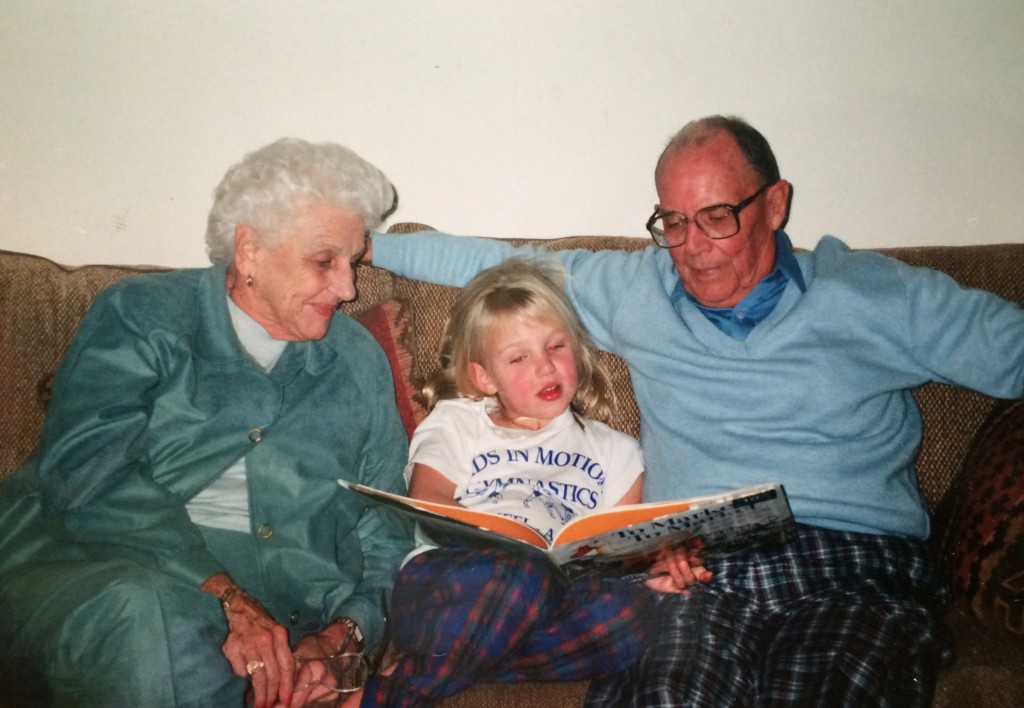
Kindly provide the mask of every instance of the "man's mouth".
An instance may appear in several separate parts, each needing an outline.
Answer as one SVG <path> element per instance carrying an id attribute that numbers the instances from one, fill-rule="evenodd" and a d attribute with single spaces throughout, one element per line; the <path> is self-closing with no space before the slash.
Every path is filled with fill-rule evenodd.
<path id="1" fill-rule="evenodd" d="M 691 272 L 695 274 L 699 278 L 705 278 L 714 274 L 719 270 L 719 266 L 710 266 L 698 267 L 690 264 L 689 268 Z"/>

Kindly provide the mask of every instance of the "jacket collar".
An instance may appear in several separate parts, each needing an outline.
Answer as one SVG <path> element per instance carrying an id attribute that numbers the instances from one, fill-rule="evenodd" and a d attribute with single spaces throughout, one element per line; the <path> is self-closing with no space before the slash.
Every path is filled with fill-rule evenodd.
<path id="1" fill-rule="evenodd" d="M 226 280 L 226 269 L 222 266 L 214 266 L 203 271 L 200 278 L 196 305 L 197 309 L 196 354 L 207 360 L 223 365 L 249 366 L 263 371 L 245 351 L 234 331 L 227 305 Z M 330 328 L 324 338 L 316 341 L 289 342 L 270 374 L 272 378 L 282 383 L 289 381 L 303 368 L 315 375 L 321 373 L 336 362 L 338 353 L 330 342 L 331 333 Z M 335 318 L 344 316 L 336 313 Z"/>

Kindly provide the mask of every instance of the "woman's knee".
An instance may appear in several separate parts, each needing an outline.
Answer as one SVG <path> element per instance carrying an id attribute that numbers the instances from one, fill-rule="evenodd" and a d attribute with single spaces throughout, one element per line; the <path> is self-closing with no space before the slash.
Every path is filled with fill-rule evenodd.
<path id="1" fill-rule="evenodd" d="M 165 631 L 169 627 L 183 622 L 194 627 L 201 623 L 213 621 L 223 626 L 223 617 L 215 600 L 200 590 L 155 569 L 124 561 L 101 563 L 83 571 L 79 587 L 71 601 L 75 606 L 68 616 L 70 620 L 88 624 L 98 617 L 107 626 Z"/>
<path id="2" fill-rule="evenodd" d="M 55 694 L 69 697 L 95 691 L 151 697 L 157 705 L 165 698 L 169 704 L 179 702 L 183 695 L 217 693 L 231 682 L 232 673 L 219 648 L 224 636 L 224 620 L 216 601 L 201 591 L 156 570 L 125 561 L 113 561 L 80 568 L 80 593 L 65 587 L 63 620 L 50 640 L 42 658 Z"/>

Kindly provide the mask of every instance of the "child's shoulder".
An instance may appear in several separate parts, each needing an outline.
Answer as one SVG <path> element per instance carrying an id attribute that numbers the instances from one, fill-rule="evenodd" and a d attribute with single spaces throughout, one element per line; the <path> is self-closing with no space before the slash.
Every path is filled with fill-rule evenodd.
<path id="1" fill-rule="evenodd" d="M 459 397 L 439 400 L 420 425 L 449 424 L 456 421 L 471 421 L 486 415 L 485 409 L 482 401 Z"/>
<path id="2" fill-rule="evenodd" d="M 439 400 L 430 414 L 431 415 L 439 411 L 450 414 L 467 413 L 478 414 L 484 410 L 483 405 L 483 401 L 462 397 L 456 397 Z"/>
<path id="3" fill-rule="evenodd" d="M 456 440 L 467 440 L 479 437 L 483 425 L 481 418 L 483 409 L 480 402 L 462 398 L 440 400 L 427 416 L 416 426 L 411 443 L 413 446 L 426 444 L 430 441 L 442 441 L 447 445 Z"/>
<path id="4" fill-rule="evenodd" d="M 585 417 L 582 421 L 584 430 L 593 437 L 608 441 L 613 444 L 640 448 L 639 442 L 632 435 L 618 430 L 603 422 Z"/>

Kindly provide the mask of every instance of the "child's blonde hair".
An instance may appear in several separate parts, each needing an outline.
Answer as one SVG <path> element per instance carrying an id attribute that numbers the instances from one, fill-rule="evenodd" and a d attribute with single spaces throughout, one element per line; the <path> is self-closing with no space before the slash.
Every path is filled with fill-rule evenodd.
<path id="1" fill-rule="evenodd" d="M 445 327 L 440 350 L 441 369 L 430 378 L 422 390 L 423 401 L 430 411 L 439 400 L 462 397 L 478 400 L 485 396 L 473 386 L 468 375 L 469 362 L 483 362 L 482 347 L 486 330 L 499 318 L 511 315 L 523 315 L 557 322 L 566 329 L 576 361 L 578 387 L 570 408 L 580 416 L 609 423 L 614 409 L 614 397 L 609 378 L 575 312 L 563 293 L 561 286 L 565 274 L 558 265 L 552 262 L 511 259 L 478 274 L 457 296 Z"/>

